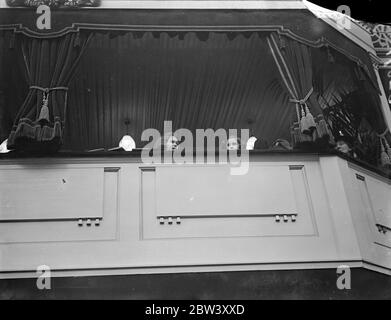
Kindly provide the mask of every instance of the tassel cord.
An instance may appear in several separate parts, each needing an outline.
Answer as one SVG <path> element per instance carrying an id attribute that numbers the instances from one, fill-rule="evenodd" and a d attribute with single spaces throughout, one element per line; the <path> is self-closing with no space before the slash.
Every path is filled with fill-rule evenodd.
<path id="1" fill-rule="evenodd" d="M 45 88 L 38 86 L 30 86 L 30 89 L 35 89 L 43 92 L 43 96 L 40 119 L 41 115 L 45 115 L 45 117 L 43 117 L 48 119 L 49 115 L 48 103 L 49 105 L 49 96 L 50 92 L 60 90 L 65 91 L 65 105 L 64 109 L 66 113 L 67 103 L 67 97 L 68 87 L 61 87 L 63 86 L 49 88 Z"/>
<path id="2" fill-rule="evenodd" d="M 311 96 L 313 94 L 314 90 L 312 87 L 309 92 L 307 94 L 304 99 L 298 100 L 300 99 L 290 99 L 291 104 L 292 103 L 295 103 L 302 106 L 307 106 L 307 102 Z"/>
<path id="3" fill-rule="evenodd" d="M 380 144 L 380 161 L 383 166 L 390 166 L 391 164 L 391 148 L 386 138 L 387 134 L 389 133 L 389 129 L 387 129 L 381 134 L 377 134 Z"/>
<path id="4" fill-rule="evenodd" d="M 316 126 L 316 124 L 307 104 L 307 102 L 313 93 L 314 91 L 313 87 L 312 87 L 305 97 L 304 99 L 290 99 L 290 102 L 296 104 L 296 109 L 298 109 L 301 111 L 297 112 L 298 118 L 298 122 L 300 123 L 301 129 L 302 132 L 307 134 L 311 133 Z M 300 115 L 301 112 L 301 117 Z"/>

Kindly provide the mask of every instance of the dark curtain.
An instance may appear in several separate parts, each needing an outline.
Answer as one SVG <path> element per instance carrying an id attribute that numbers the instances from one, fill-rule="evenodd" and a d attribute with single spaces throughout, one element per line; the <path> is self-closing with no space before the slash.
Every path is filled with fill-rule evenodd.
<path id="1" fill-rule="evenodd" d="M 17 39 L 15 51 L 21 53 L 25 68 L 24 75 L 29 87 L 27 95 L 16 116 L 8 141 L 8 148 L 23 151 L 57 151 L 63 142 L 63 131 L 65 122 L 68 93 L 68 85 L 75 71 L 79 61 L 92 35 L 73 33 L 69 33 L 59 38 L 51 39 L 29 38 L 24 36 Z"/>
<path id="2" fill-rule="evenodd" d="M 142 147 L 141 134 L 146 128 L 154 128 L 163 133 L 163 121 L 172 120 L 174 129 L 187 128 L 193 132 L 197 129 L 249 129 L 266 147 L 278 139 L 286 139 L 296 146 L 309 142 L 317 145 L 327 139 L 327 148 L 331 138 L 340 134 L 352 136 L 362 159 L 372 164 L 384 163 L 390 140 L 389 132 L 384 135 L 385 126 L 378 93 L 366 73 L 359 65 L 331 48 L 312 48 L 285 37 L 263 33 L 178 32 L 172 33 L 158 32 L 95 33 L 89 44 L 87 35 L 70 34 L 62 38 L 46 40 L 18 38 L 15 43 L 9 35 L 0 43 L 4 48 L 0 88 L 5 106 L 0 113 L 7 119 L 17 119 L 13 134 L 23 125 L 33 122 L 34 136 L 26 141 L 45 145 L 45 140 L 35 138 L 46 127 L 55 132 L 55 117 L 60 119 L 62 129 L 66 118 L 68 124 L 58 137 L 47 141 L 58 148 L 60 140 L 64 140 L 63 150 L 79 151 L 117 146 L 123 135 L 130 134 L 136 141 L 138 147 Z M 69 87 L 68 111 L 65 116 L 65 90 L 54 90 L 49 93 L 48 118 L 42 119 L 42 90 L 29 88 L 34 85 L 44 88 L 61 86 Z M 16 113 L 22 103 L 21 98 L 27 94 L 27 99 L 23 104 L 25 112 Z M 11 128 L 6 119 L 4 128 Z M 302 124 L 303 114 L 307 122 Z"/>
<path id="3" fill-rule="evenodd" d="M 309 46 L 303 44 L 283 36 L 272 33 L 267 39 L 269 47 L 279 71 L 281 82 L 289 95 L 290 99 L 290 104 L 289 108 L 296 118 L 291 129 L 292 131 L 292 138 L 295 145 L 299 145 L 303 143 L 313 142 L 321 138 L 332 139 L 331 132 L 323 116 L 322 110 L 317 99 L 314 84 L 312 50 Z"/>
<path id="4" fill-rule="evenodd" d="M 0 138 L 1 142 L 8 138 L 18 109 L 22 104 L 27 93 L 28 89 L 28 85 L 24 76 L 24 65 L 22 56 L 20 50 L 15 49 L 15 36 L 13 32 L 4 32 L 0 34 Z"/>
<path id="5" fill-rule="evenodd" d="M 316 95 L 335 137 L 341 136 L 348 137 L 352 142 L 355 151 L 360 159 L 375 166 L 379 165 L 384 166 L 390 166 L 391 149 L 389 147 L 391 140 L 391 136 L 388 131 L 384 118 L 378 91 L 361 66 L 355 64 L 344 56 L 328 48 L 324 48 L 321 50 L 312 50 L 314 61 L 313 70 Z"/>
<path id="6" fill-rule="evenodd" d="M 290 102 L 296 106 L 296 115 L 297 119 L 292 128 L 292 139 L 296 147 L 307 147 L 316 141 L 316 148 L 334 143 L 336 138 L 348 141 L 352 150 L 351 155 L 375 166 L 391 167 L 391 159 L 390 136 L 382 111 L 378 88 L 370 77 L 367 69 L 363 65 L 353 62 L 328 46 L 320 48 L 312 48 L 298 42 L 272 33 L 268 39 L 268 43 L 279 71 L 281 82 L 290 96 Z"/>
<path id="7" fill-rule="evenodd" d="M 6 138 L 7 133 L 8 135 L 7 128 L 6 111 L 5 98 L 5 94 L 4 89 L 1 85 L 0 88 L 0 145 Z M 6 40 L 4 36 L 0 36 L 0 75 L 5 74 L 4 65 L 6 49 Z"/>
<path id="8" fill-rule="evenodd" d="M 354 67 L 352 61 L 346 58 L 327 47 L 312 50 L 313 64 L 312 70 L 313 78 L 313 82 L 316 96 L 321 107 L 324 110 L 340 102 L 348 95 L 354 92 L 358 89 L 358 85 L 353 73 Z"/>
<path id="9" fill-rule="evenodd" d="M 173 129 L 186 128 L 193 132 L 197 129 L 236 129 L 247 128 L 256 136 L 269 144 L 279 138 L 290 140 L 289 124 L 290 120 L 288 97 L 278 81 L 278 72 L 266 42 L 266 34 L 253 33 L 233 36 L 221 33 L 199 34 L 191 33 L 174 36 L 164 33 L 125 34 L 118 36 L 107 34 L 96 34 L 81 61 L 79 71 L 70 89 L 75 94 L 70 97 L 69 110 L 69 120 L 72 124 L 72 130 L 67 131 L 67 142 L 64 148 L 83 150 L 87 149 L 106 148 L 116 146 L 123 135 L 128 134 L 133 135 L 138 147 L 145 145 L 140 141 L 142 130 L 153 127 L 163 133 L 163 122 L 170 119 L 173 123 Z M 128 127 L 125 123 L 126 119 L 131 120 Z"/>

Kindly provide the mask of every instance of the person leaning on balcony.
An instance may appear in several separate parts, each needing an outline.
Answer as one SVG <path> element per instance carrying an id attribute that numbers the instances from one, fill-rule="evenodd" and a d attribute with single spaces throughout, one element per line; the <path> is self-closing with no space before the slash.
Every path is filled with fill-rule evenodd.
<path id="1" fill-rule="evenodd" d="M 341 134 L 341 135 L 336 138 L 336 145 L 335 150 L 341 153 L 349 156 L 355 158 L 357 158 L 357 154 L 354 152 L 353 147 L 353 141 L 352 137 Z"/>
<path id="2" fill-rule="evenodd" d="M 271 150 L 276 151 L 291 151 L 292 149 L 291 145 L 290 144 L 287 140 L 283 139 L 277 139 L 273 144 L 271 148 Z"/>
<path id="3" fill-rule="evenodd" d="M 231 136 L 228 140 L 227 143 L 227 150 L 232 151 L 236 151 L 241 149 L 241 140 L 239 138 Z"/>

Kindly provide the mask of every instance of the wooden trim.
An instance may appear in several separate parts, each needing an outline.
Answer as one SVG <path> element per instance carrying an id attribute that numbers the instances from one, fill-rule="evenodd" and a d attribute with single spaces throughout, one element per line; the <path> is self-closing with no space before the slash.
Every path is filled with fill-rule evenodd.
<path id="1" fill-rule="evenodd" d="M 315 41 L 312 41 L 302 37 L 281 25 L 267 25 L 229 26 L 231 25 L 223 26 L 189 26 L 173 25 L 169 26 L 165 25 L 127 25 L 75 23 L 59 31 L 50 33 L 42 33 L 36 32 L 20 24 L 4 25 L 0 25 L 0 30 L 8 30 L 18 34 L 22 34 L 30 37 L 47 39 L 60 37 L 68 33 L 74 32 L 78 32 L 82 30 L 96 31 L 100 31 L 149 32 L 171 32 L 173 31 L 182 32 L 263 32 L 268 33 L 275 32 L 279 35 L 283 35 L 308 46 L 315 48 L 329 47 L 337 51 L 362 67 L 366 66 L 360 59 L 344 49 L 334 44 L 323 36 Z"/>
<path id="2" fill-rule="evenodd" d="M 327 269 L 336 269 L 342 265 L 346 265 L 352 268 L 358 268 L 363 267 L 363 260 L 342 260 L 340 261 L 320 261 L 286 262 L 243 264 L 200 265 L 156 266 L 121 266 L 114 268 L 91 268 L 87 269 L 51 270 L 51 276 L 54 277 L 108 276 L 113 275 L 126 275 L 149 274 L 162 274 L 185 273 L 214 272 L 254 271 L 268 271 L 275 270 L 279 271 L 288 270 L 304 270 Z M 4 279 L 37 278 L 37 274 L 36 270 L 22 270 L 18 271 L 8 271 L 0 272 L 0 279 Z M 377 271 L 384 273 L 391 272 L 389 269 L 381 268 L 385 271 Z"/>

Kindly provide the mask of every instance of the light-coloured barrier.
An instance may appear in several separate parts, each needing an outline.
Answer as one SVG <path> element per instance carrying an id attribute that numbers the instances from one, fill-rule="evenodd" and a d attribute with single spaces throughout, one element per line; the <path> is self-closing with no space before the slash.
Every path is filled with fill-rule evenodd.
<path id="1" fill-rule="evenodd" d="M 124 157 L 120 158 L 7 160 L 0 161 L 0 278 L 34 276 L 37 266 L 49 265 L 54 275 L 82 275 L 233 270 L 328 268 L 346 264 L 355 267 L 365 266 L 389 274 L 391 267 L 390 182 L 334 156 L 276 155 L 253 155 L 251 159 L 249 174 L 242 176 L 231 176 L 228 165 L 193 165 L 159 164 L 146 166 L 134 158 Z"/>

